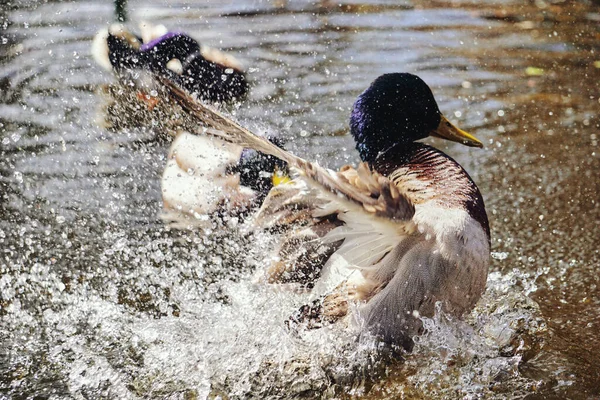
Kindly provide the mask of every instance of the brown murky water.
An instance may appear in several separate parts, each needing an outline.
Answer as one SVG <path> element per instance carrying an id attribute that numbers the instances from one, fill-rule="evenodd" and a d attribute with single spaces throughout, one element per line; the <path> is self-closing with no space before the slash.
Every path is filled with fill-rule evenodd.
<path id="1" fill-rule="evenodd" d="M 521 360 L 508 376 L 490 375 L 486 384 L 476 383 L 477 368 L 443 369 L 434 376 L 394 367 L 386 380 L 372 388 L 336 393 L 310 383 L 318 380 L 309 374 L 300 382 L 312 390 L 277 384 L 277 374 L 270 375 L 272 390 L 256 390 L 258 383 L 222 395 L 263 398 L 290 395 L 449 398 L 509 397 L 594 399 L 600 396 L 600 205 L 600 5 L 583 1 L 414 1 L 410 2 L 376 1 L 319 2 L 245 1 L 168 2 L 155 0 L 128 2 L 130 20 L 144 19 L 189 32 L 203 43 L 229 50 L 245 63 L 254 86 L 249 101 L 238 110 L 239 119 L 282 131 L 293 151 L 332 167 L 358 160 L 346 128 L 349 110 L 355 98 L 378 74 L 405 70 L 419 74 L 432 88 L 444 113 L 485 142 L 485 151 L 434 141 L 466 167 L 484 194 L 492 229 L 493 271 L 516 278 L 507 281 L 513 292 L 526 293 L 538 304 L 547 326 L 541 350 L 531 360 Z M 281 319 L 297 305 L 279 293 L 233 286 L 262 307 L 239 306 L 233 294 L 223 303 L 222 295 L 248 273 L 238 263 L 241 248 L 251 256 L 262 251 L 210 232 L 180 233 L 165 229 L 158 217 L 161 205 L 159 179 L 168 143 L 150 129 L 133 129 L 115 134 L 96 125 L 101 96 L 96 88 L 114 79 L 95 65 L 88 52 L 94 33 L 115 19 L 111 2 L 77 1 L 14 1 L 0 5 L 0 396 L 7 398 L 191 398 L 220 393 L 209 385 L 226 371 L 265 369 L 264 363 L 252 364 L 253 353 L 270 352 L 268 338 L 251 339 L 229 332 L 252 332 L 252 326 L 262 324 L 271 307 L 288 301 L 290 307 L 267 320 Z M 236 340 L 254 344 L 235 351 L 227 347 Z M 212 359 L 231 364 L 230 370 L 210 366 Z M 282 352 L 273 351 L 273 359 L 284 359 Z M 423 355 L 425 364 L 438 362 Z"/>

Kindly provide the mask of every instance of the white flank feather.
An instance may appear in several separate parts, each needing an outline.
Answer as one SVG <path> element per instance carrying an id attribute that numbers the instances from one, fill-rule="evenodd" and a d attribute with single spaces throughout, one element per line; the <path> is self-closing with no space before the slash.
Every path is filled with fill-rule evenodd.
<path id="1" fill-rule="evenodd" d="M 238 146 L 223 142 L 214 138 L 193 135 L 183 131 L 174 140 L 169 151 L 169 159 L 165 168 L 161 181 L 163 200 L 165 208 L 178 211 L 196 216 L 213 214 L 224 201 L 234 202 L 239 205 L 250 201 L 254 196 L 254 192 L 250 189 L 239 186 L 239 178 L 235 175 L 226 175 L 227 166 L 238 162 L 242 149 Z"/>
<path id="2" fill-rule="evenodd" d="M 489 258 L 489 243 L 481 225 L 470 216 L 466 210 L 460 209 L 451 209 L 438 205 L 433 200 L 415 206 L 415 214 L 413 219 L 421 233 L 427 238 L 435 238 L 437 248 L 445 259 L 463 263 L 467 259 L 472 259 L 476 262 L 482 263 Z"/>
<path id="3" fill-rule="evenodd" d="M 91 49 L 91 53 L 96 62 L 103 68 L 108 71 L 112 71 L 112 65 L 109 58 L 109 49 L 107 44 L 107 40 L 109 32 L 106 28 L 99 31 L 95 36 L 92 43 Z"/>
<path id="4" fill-rule="evenodd" d="M 231 55 L 214 48 L 207 46 L 201 45 L 201 55 L 207 60 L 228 67 L 235 69 L 239 71 L 243 71 L 244 69 L 242 64 L 236 58 Z"/>

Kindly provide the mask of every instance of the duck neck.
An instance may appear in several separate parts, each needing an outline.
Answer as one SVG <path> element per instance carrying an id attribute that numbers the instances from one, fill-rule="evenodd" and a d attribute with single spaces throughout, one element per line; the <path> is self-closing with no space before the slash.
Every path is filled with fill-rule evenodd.
<path id="1" fill-rule="evenodd" d="M 382 156 L 386 156 L 392 153 L 396 156 L 401 156 L 409 152 L 413 147 L 413 142 L 403 141 L 392 143 L 382 140 L 373 139 L 369 140 L 364 140 L 356 143 L 356 148 L 359 153 L 361 160 L 372 165 Z M 375 138 L 381 137 L 376 135 L 368 137 Z"/>
<path id="2" fill-rule="evenodd" d="M 356 148 L 360 155 L 362 161 L 372 164 L 380 155 L 392 148 L 402 149 L 404 147 L 409 147 L 415 138 L 420 138 L 420 135 L 416 135 L 412 134 L 414 130 L 412 126 L 406 126 L 403 121 L 399 121 L 393 115 L 381 114 L 377 114 L 364 109 L 359 98 L 356 103 L 351 115 L 350 122 L 350 130 L 356 144 Z M 396 134 L 399 132 L 405 134 Z"/>

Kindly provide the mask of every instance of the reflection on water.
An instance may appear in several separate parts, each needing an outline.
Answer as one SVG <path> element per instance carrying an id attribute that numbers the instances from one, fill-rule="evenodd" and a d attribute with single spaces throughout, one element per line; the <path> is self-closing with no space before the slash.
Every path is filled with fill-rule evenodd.
<path id="1" fill-rule="evenodd" d="M 442 110 L 486 142 L 485 152 L 434 141 L 466 167 L 484 193 L 492 228 L 493 264 L 487 293 L 467 321 L 425 321 L 430 331 L 419 340 L 417 353 L 402 361 L 374 355 L 370 343 L 355 343 L 351 333 L 339 328 L 296 334 L 286 331 L 282 322 L 308 295 L 252 283 L 272 239 L 218 228 L 213 231 L 177 232 L 164 228 L 157 215 L 161 209 L 159 179 L 169 142 L 147 127 L 108 132 L 95 124 L 103 99 L 98 87 L 114 80 L 94 64 L 88 51 L 94 33 L 115 19 L 112 2 L 14 2 L 0 7 L 0 338 L 0 394 L 9 397 L 135 398 L 139 397 L 202 398 L 209 394 L 233 397 L 340 396 L 441 398 L 467 396 L 587 398 L 600 393 L 600 342 L 597 334 L 600 315 L 599 251 L 597 243 L 600 238 L 598 116 L 600 93 L 600 9 L 585 2 L 540 1 L 524 4 L 509 1 L 391 2 L 166 2 L 128 1 L 130 20 L 147 19 L 189 32 L 201 42 L 231 51 L 245 63 L 254 86 L 249 100 L 236 115 L 266 129 L 281 130 L 294 151 L 332 167 L 358 160 L 346 131 L 349 109 L 356 95 L 376 76 L 391 71 L 415 71 L 432 86 Z"/>

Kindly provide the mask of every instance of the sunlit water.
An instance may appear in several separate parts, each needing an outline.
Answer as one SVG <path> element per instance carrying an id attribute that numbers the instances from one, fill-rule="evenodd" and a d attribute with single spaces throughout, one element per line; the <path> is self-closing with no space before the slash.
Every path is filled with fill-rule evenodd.
<path id="1" fill-rule="evenodd" d="M 154 0 L 127 4 L 131 21 L 146 19 L 188 32 L 203 43 L 229 50 L 245 64 L 253 84 L 250 99 L 235 112 L 238 118 L 265 129 L 281 131 L 293 151 L 332 167 L 358 160 L 346 128 L 349 110 L 356 95 L 382 72 L 415 71 L 430 84 L 444 113 L 487 143 L 484 151 L 435 141 L 471 173 L 485 197 L 492 228 L 492 269 L 486 294 L 465 321 L 451 321 L 442 315 L 424 322 L 428 332 L 418 339 L 414 354 L 399 357 L 379 351 L 369 339 L 358 341 L 352 328 L 336 326 L 306 331 L 290 331 L 284 323 L 311 295 L 260 283 L 260 273 L 275 238 L 243 231 L 230 225 L 209 231 L 181 232 L 165 228 L 159 217 L 161 209 L 159 177 L 164 166 L 169 139 L 152 126 L 107 130 L 97 125 L 105 98 L 99 87 L 115 79 L 95 65 L 88 52 L 94 33 L 115 19 L 111 2 L 13 2 L 0 8 L 0 395 L 8 398 L 285 398 L 289 397 L 444 398 L 480 397 L 589 398 L 600 394 L 600 289 L 598 276 L 600 227 L 599 188 L 600 9 L 594 4 L 540 1 L 524 6 L 517 2 L 326 2 L 166 2 Z"/>

